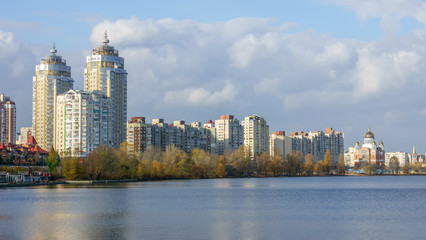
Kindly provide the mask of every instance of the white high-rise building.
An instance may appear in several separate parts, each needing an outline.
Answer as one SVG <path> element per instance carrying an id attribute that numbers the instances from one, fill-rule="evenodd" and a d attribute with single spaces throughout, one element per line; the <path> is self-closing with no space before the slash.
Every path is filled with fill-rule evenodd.
<path id="1" fill-rule="evenodd" d="M 106 33 L 103 41 L 103 45 L 99 46 L 92 51 L 92 55 L 87 57 L 87 67 L 84 72 L 84 89 L 87 91 L 101 90 L 108 97 L 110 98 L 112 106 L 112 137 L 111 146 L 115 147 L 119 147 L 122 142 L 126 141 L 127 113 L 127 73 L 124 67 L 124 58 L 119 57 L 119 52 L 114 47 L 109 45 L 109 41 Z"/>
<path id="2" fill-rule="evenodd" d="M 56 55 L 57 51 L 54 44 L 51 50 L 51 54 L 42 59 L 39 65 L 36 65 L 36 74 L 33 78 L 33 91 L 32 114 L 32 127 L 33 131 L 32 133 L 40 147 L 44 149 L 49 149 L 54 145 L 55 119 L 56 99 L 57 95 L 65 92 L 73 88 L 73 80 L 71 77 L 71 67 L 67 66 L 65 61 L 61 56 Z"/>
<path id="3" fill-rule="evenodd" d="M 103 146 L 110 145 L 111 139 L 111 108 L 110 99 L 105 96 L 101 91 L 94 91 L 90 92 L 78 90 L 69 90 L 68 92 L 58 95 L 57 100 L 56 124 L 55 147 L 58 153 L 62 156 L 84 157 L 96 148 Z"/>
<path id="4" fill-rule="evenodd" d="M 244 149 L 248 154 L 251 160 L 257 155 L 263 153 L 269 153 L 269 127 L 266 122 L 265 118 L 255 115 L 251 115 L 246 117 L 243 119 L 242 124 L 244 131 Z"/>
<path id="5" fill-rule="evenodd" d="M 270 136 L 270 147 L 269 145 L 270 156 L 274 156 L 276 151 L 283 157 L 285 158 L 291 151 L 292 145 L 292 139 L 289 137 L 285 136 L 285 132 L 283 131 L 275 131 L 277 132 L 273 132 Z"/>
<path id="6" fill-rule="evenodd" d="M 232 115 L 220 115 L 220 119 L 216 120 L 213 125 L 216 131 L 216 154 L 223 155 L 227 149 L 231 152 L 237 150 L 243 143 L 243 138 L 244 134 L 243 129 L 238 119 L 237 119 Z"/>

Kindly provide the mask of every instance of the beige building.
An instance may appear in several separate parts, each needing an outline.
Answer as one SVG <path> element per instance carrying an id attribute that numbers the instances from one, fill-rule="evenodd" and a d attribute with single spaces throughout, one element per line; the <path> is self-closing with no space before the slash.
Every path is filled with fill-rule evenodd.
<path id="1" fill-rule="evenodd" d="M 13 101 L 8 97 L 1 93 L 0 98 L 0 142 L 7 143 L 5 144 L 10 143 L 15 144 L 16 140 L 16 109 L 15 102 Z"/>
<path id="2" fill-rule="evenodd" d="M 238 119 L 237 119 L 232 115 L 221 115 L 219 120 L 215 120 L 214 126 L 216 133 L 216 146 L 215 146 L 217 154 L 222 155 L 225 153 L 225 150 L 232 152 L 238 149 L 243 143 L 244 132 L 242 127 Z"/>
<path id="3" fill-rule="evenodd" d="M 147 124 L 144 117 L 132 117 L 131 120 L 127 122 L 127 137 L 128 151 L 130 154 L 143 153 L 151 147 L 152 143 L 152 124 Z"/>
<path id="4" fill-rule="evenodd" d="M 269 153 L 269 127 L 267 124 L 266 120 L 262 117 L 255 115 L 251 115 L 246 117 L 243 119 L 242 124 L 244 131 L 244 148 L 249 157 L 252 159 L 257 155 L 263 153 Z"/>
<path id="5" fill-rule="evenodd" d="M 119 57 L 119 52 L 114 47 L 109 45 L 109 41 L 106 32 L 103 42 L 103 44 L 92 50 L 92 55 L 87 57 L 87 67 L 84 71 L 84 90 L 89 91 L 100 90 L 111 100 L 112 108 L 112 133 L 111 146 L 115 147 L 119 147 L 122 142 L 126 141 L 127 115 L 127 73 L 124 67 L 124 58 Z"/>
<path id="6" fill-rule="evenodd" d="M 28 141 L 29 137 L 33 136 L 32 135 L 32 127 L 21 127 L 20 132 L 19 138 L 17 142 L 17 144 L 26 144 Z"/>
<path id="7" fill-rule="evenodd" d="M 273 132 L 270 136 L 270 147 L 269 145 L 270 156 L 274 156 L 276 151 L 283 157 L 286 157 L 291 151 L 292 144 L 292 140 L 290 137 L 286 136 L 284 131 L 275 131 L 277 132 Z"/>
<path id="8" fill-rule="evenodd" d="M 50 149 L 54 144 L 55 121 L 56 96 L 73 88 L 73 80 L 71 77 L 71 67 L 67 66 L 65 61 L 61 56 L 56 55 L 57 51 L 54 44 L 50 52 L 51 54 L 42 59 L 39 65 L 35 67 L 36 74 L 33 78 L 33 92 L 32 115 L 32 123 L 33 135 L 41 148 L 46 149 Z"/>
<path id="9" fill-rule="evenodd" d="M 57 100 L 56 122 L 55 145 L 56 151 L 62 156 L 85 157 L 93 150 L 101 146 L 106 146 L 111 144 L 111 106 L 110 99 L 105 96 L 101 91 L 94 91 L 90 92 L 79 90 L 69 90 L 68 92 L 58 95 Z"/>

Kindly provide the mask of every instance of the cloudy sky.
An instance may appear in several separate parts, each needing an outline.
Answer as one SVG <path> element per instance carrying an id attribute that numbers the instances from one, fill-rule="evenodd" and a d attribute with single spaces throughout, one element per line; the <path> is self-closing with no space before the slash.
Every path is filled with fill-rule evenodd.
<path id="1" fill-rule="evenodd" d="M 104 31 L 108 31 L 111 44 L 119 50 L 128 72 L 128 116 L 145 116 L 149 121 L 153 118 L 163 118 L 168 122 L 180 120 L 205 122 L 225 114 L 232 114 L 240 119 L 253 113 L 265 117 L 272 131 L 283 130 L 288 134 L 292 131 L 324 130 L 328 126 L 345 133 L 345 147 L 352 146 L 357 139 L 361 140 L 368 127 L 372 129 L 378 142 L 383 139 L 386 151 L 412 151 L 413 144 L 421 154 L 426 151 L 426 12 L 426 2 L 418 0 L 372 0 L 232 1 L 219 0 L 213 1 L 186 0 L 148 1 L 65 1 L 29 1 L 19 4 L 13 1 L 2 3 L 0 16 L 0 91 L 16 101 L 18 127 L 31 126 L 32 78 L 39 60 L 49 53 L 53 41 L 59 52 L 71 67 L 76 89 L 83 89 L 83 74 L 86 56 L 101 42 Z"/>

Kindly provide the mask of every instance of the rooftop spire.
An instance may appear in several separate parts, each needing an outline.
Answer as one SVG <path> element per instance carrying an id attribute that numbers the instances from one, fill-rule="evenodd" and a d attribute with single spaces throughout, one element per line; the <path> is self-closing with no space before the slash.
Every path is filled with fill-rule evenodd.
<path id="1" fill-rule="evenodd" d="M 53 42 L 52 49 L 50 51 L 53 55 L 57 53 L 55 42 Z"/>
<path id="2" fill-rule="evenodd" d="M 104 40 L 101 42 L 105 44 L 103 45 L 107 45 L 109 43 L 108 34 L 107 36 L 107 31 L 105 30 L 104 36 Z"/>
<path id="3" fill-rule="evenodd" d="M 416 152 L 416 148 L 414 144 L 413 149 L 413 154 L 418 154 Z"/>

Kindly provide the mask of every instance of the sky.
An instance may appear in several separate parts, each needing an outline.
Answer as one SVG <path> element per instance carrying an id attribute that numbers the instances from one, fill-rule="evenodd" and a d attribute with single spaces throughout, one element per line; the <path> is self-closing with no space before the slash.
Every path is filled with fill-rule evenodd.
<path id="1" fill-rule="evenodd" d="M 425 153 L 426 119 L 426 2 L 418 0 L 321 0 L 283 1 L 241 1 L 158 0 L 154 1 L 42 1 L 3 2 L 0 11 L 0 91 L 13 99 L 17 106 L 17 128 L 31 126 L 32 102 L 32 78 L 35 73 L 35 66 L 49 51 L 55 41 L 58 52 L 72 69 L 75 89 L 83 89 L 83 73 L 90 50 L 100 44 L 106 30 L 111 43 L 125 59 L 125 67 L 128 73 L 128 117 L 143 116 L 149 121 L 154 118 L 164 118 L 167 123 L 177 120 L 208 122 L 228 113 L 241 120 L 246 116 L 256 114 L 265 118 L 272 131 L 282 130 L 286 132 L 324 130 L 328 127 L 345 133 L 345 148 L 353 145 L 358 138 L 362 142 L 366 129 L 371 128 L 378 142 L 383 139 L 386 151 L 400 151 L 411 152 L 414 144 L 418 153 Z"/>

